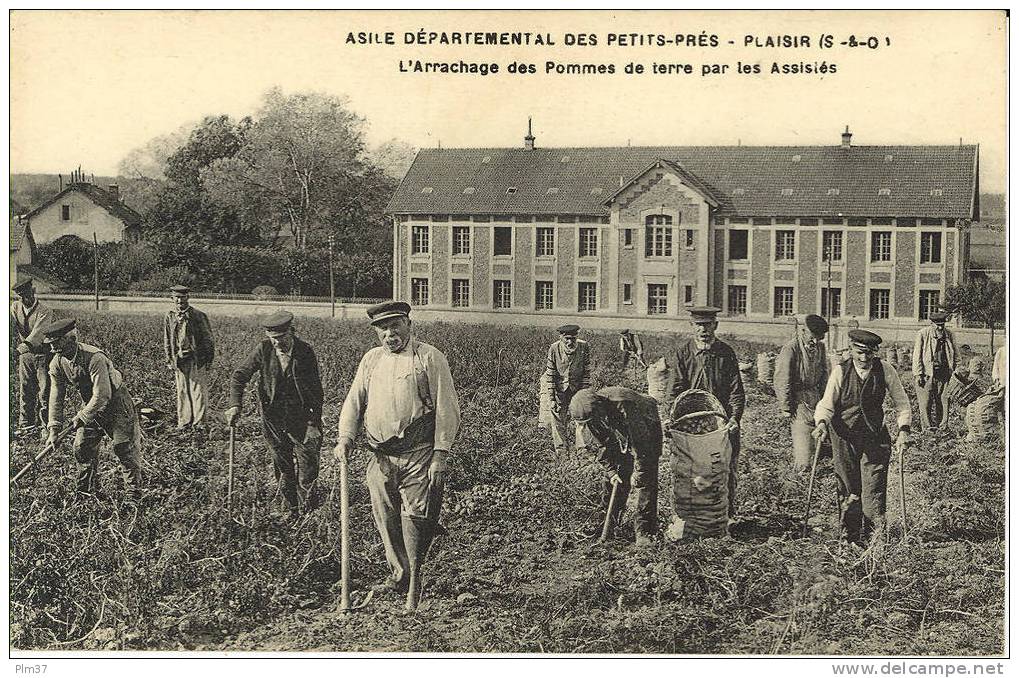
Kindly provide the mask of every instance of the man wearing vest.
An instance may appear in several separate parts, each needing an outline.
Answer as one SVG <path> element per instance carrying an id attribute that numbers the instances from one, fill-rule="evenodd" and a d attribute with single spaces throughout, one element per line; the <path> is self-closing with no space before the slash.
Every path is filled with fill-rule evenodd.
<path id="1" fill-rule="evenodd" d="M 13 301 L 10 308 L 10 335 L 17 358 L 17 369 L 19 394 L 18 427 L 20 433 L 36 432 L 40 425 L 46 426 L 46 409 L 48 404 L 49 384 L 48 370 L 49 356 L 43 341 L 42 329 L 52 320 L 50 310 L 37 300 L 31 278 L 12 286 L 12 291 L 18 298 Z"/>
<path id="2" fill-rule="evenodd" d="M 953 335 L 945 326 L 947 315 L 944 311 L 935 311 L 930 314 L 931 325 L 919 330 L 914 345 L 912 357 L 912 369 L 915 381 L 920 415 L 921 430 L 936 429 L 947 426 L 949 414 L 949 400 L 946 387 L 954 370 L 957 360 L 957 352 Z"/>
<path id="3" fill-rule="evenodd" d="M 245 387 L 255 372 L 259 374 L 258 390 L 264 437 L 273 456 L 275 476 L 291 520 L 299 518 L 301 509 L 313 509 L 312 490 L 319 473 L 319 454 L 321 438 L 323 392 L 317 358 L 311 346 L 295 336 L 292 313 L 281 310 L 264 318 L 262 322 L 266 337 L 234 371 L 231 378 L 229 407 L 225 413 L 227 424 L 233 427 L 238 419 Z"/>
<path id="4" fill-rule="evenodd" d="M 208 370 L 214 358 L 215 350 L 211 328 L 207 315 L 189 304 L 189 288 L 182 285 L 170 287 L 175 307 L 164 318 L 164 353 L 168 369 L 174 373 L 177 396 L 178 429 L 201 426 L 204 420 L 207 400 L 207 386 Z"/>
<path id="5" fill-rule="evenodd" d="M 448 455 L 460 427 L 460 409 L 448 363 L 444 355 L 431 345 L 418 341 L 412 334 L 409 305 L 399 300 L 372 306 L 367 312 L 381 345 L 370 350 L 362 357 L 340 413 L 338 443 L 334 452 L 337 458 L 348 457 L 354 448 L 354 440 L 363 425 L 372 454 L 368 466 L 366 480 L 370 495 L 373 515 L 391 572 L 387 580 L 376 588 L 381 591 L 408 592 L 408 609 L 416 608 L 417 602 L 408 591 L 412 572 L 416 580 L 438 526 Z"/>
<path id="6" fill-rule="evenodd" d="M 644 350 L 640 337 L 635 333 L 631 333 L 629 329 L 623 329 L 620 334 L 619 349 L 622 355 L 623 367 L 624 370 L 629 367 L 632 360 L 635 368 L 639 365 L 646 369 L 647 365 L 643 358 Z"/>
<path id="7" fill-rule="evenodd" d="M 570 402 L 574 394 L 581 389 L 591 387 L 591 371 L 590 348 L 586 341 L 578 339 L 579 325 L 569 324 L 557 328 L 561 338 L 549 347 L 546 360 L 546 367 L 541 380 L 541 385 L 550 404 L 552 437 L 556 452 L 564 455 L 568 448 L 566 426 Z"/>
<path id="8" fill-rule="evenodd" d="M 828 330 L 828 324 L 820 315 L 806 315 L 804 326 L 799 330 L 799 336 L 786 343 L 782 348 L 775 365 L 774 386 L 779 408 L 785 418 L 790 419 L 793 448 L 793 465 L 796 472 L 802 471 L 809 466 L 811 458 L 811 436 L 814 425 L 814 410 L 824 390 L 828 377 L 828 361 L 823 341 Z"/>
<path id="9" fill-rule="evenodd" d="M 45 340 L 53 354 L 49 367 L 50 387 L 48 444 L 56 445 L 57 436 L 63 427 L 65 394 L 68 382 L 76 387 L 84 404 L 71 421 L 76 431 L 73 445 L 74 455 L 79 467 L 77 488 L 80 493 L 97 494 L 99 445 L 104 434 L 112 439 L 114 452 L 120 461 L 127 481 L 131 486 L 131 499 L 138 500 L 143 483 L 141 441 L 141 429 L 131 396 L 120 371 L 116 369 L 109 357 L 97 347 L 78 341 L 75 322 L 72 318 L 48 323 L 43 330 Z"/>
<path id="10" fill-rule="evenodd" d="M 834 367 L 815 413 L 815 438 L 831 437 L 841 525 L 847 540 L 864 546 L 870 538 L 879 544 L 884 537 L 887 479 L 891 450 L 891 438 L 883 422 L 884 416 L 883 405 L 886 395 L 891 396 L 897 416 L 898 431 L 897 444 L 908 445 L 911 420 L 910 404 L 894 366 L 876 357 L 881 338 L 872 332 L 856 329 L 849 331 L 851 358 Z"/>
<path id="11" fill-rule="evenodd" d="M 689 389 L 700 389 L 710 392 L 720 401 L 729 419 L 727 425 L 732 451 L 728 484 L 729 498 L 729 521 L 734 522 L 737 516 L 737 476 L 740 446 L 740 422 L 745 408 L 746 398 L 735 352 L 728 344 L 716 338 L 715 333 L 719 324 L 716 318 L 721 309 L 714 307 L 694 307 L 689 309 L 691 316 L 690 321 L 694 333 L 692 337 L 682 339 L 666 357 L 673 383 L 671 394 L 672 399 Z"/>
<path id="12" fill-rule="evenodd" d="M 612 386 L 596 391 L 590 388 L 579 391 L 573 398 L 570 405 L 570 414 L 577 424 L 577 446 L 592 453 L 608 474 L 601 488 L 603 511 L 609 511 L 613 487 L 618 485 L 616 501 L 610 525 L 617 526 L 632 487 L 637 493 L 635 527 L 637 546 L 647 546 L 658 532 L 657 513 L 658 473 L 663 437 L 657 402 L 652 398 L 627 388 Z"/>

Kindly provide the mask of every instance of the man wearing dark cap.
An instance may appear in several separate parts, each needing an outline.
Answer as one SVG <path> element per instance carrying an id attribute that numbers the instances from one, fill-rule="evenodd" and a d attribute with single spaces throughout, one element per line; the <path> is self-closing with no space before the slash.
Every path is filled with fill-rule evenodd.
<path id="1" fill-rule="evenodd" d="M 640 337 L 635 332 L 631 332 L 628 328 L 620 331 L 619 349 L 622 355 L 623 369 L 629 367 L 632 361 L 635 370 L 638 365 L 646 369 L 647 365 L 643 358 L 644 350 Z"/>
<path id="2" fill-rule="evenodd" d="M 662 447 L 662 427 L 655 399 L 627 388 L 612 386 L 596 391 L 590 388 L 580 390 L 573 398 L 569 407 L 571 416 L 577 424 L 577 447 L 591 452 L 605 469 L 607 476 L 601 487 L 603 514 L 609 510 L 613 487 L 618 485 L 616 501 L 610 521 L 613 527 L 618 524 L 632 486 L 637 492 L 635 527 L 637 546 L 647 546 L 658 532 L 657 515 L 658 470 Z"/>
<path id="3" fill-rule="evenodd" d="M 348 457 L 354 447 L 354 440 L 363 425 L 372 454 L 366 476 L 375 521 L 392 574 L 377 589 L 407 593 L 407 609 L 416 609 L 418 589 L 414 587 L 438 525 L 448 456 L 460 426 L 460 409 L 447 359 L 437 348 L 417 340 L 412 333 L 409 304 L 394 300 L 368 308 L 368 316 L 382 346 L 371 349 L 362 357 L 340 413 L 338 443 L 333 453 L 339 458 Z"/>
<path id="4" fill-rule="evenodd" d="M 80 493 L 96 494 L 98 490 L 98 461 L 99 445 L 104 434 L 112 439 L 114 452 L 120 461 L 127 481 L 132 486 L 131 499 L 138 499 L 143 483 L 141 439 L 141 428 L 131 395 L 121 373 L 103 351 L 95 346 L 78 341 L 75 321 L 71 319 L 52 321 L 44 327 L 43 334 L 53 356 L 49 365 L 50 387 L 48 444 L 56 445 L 58 435 L 63 427 L 65 394 L 68 382 L 76 387 L 84 404 L 71 421 L 76 431 L 73 445 L 74 455 L 79 467 L 77 488 Z"/>
<path id="5" fill-rule="evenodd" d="M 911 416 L 910 404 L 894 366 L 876 356 L 881 337 L 867 330 L 855 329 L 849 331 L 851 358 L 835 366 L 830 375 L 823 395 L 815 411 L 815 438 L 831 438 L 841 524 L 846 540 L 862 545 L 870 538 L 880 543 L 884 537 L 887 479 L 891 448 L 891 440 L 884 422 L 883 402 L 888 394 L 894 403 L 898 428 L 898 445 L 908 445 Z"/>
<path id="6" fill-rule="evenodd" d="M 12 292 L 17 297 L 12 303 L 10 309 L 10 336 L 17 359 L 17 370 L 19 391 L 18 428 L 22 434 L 37 431 L 40 425 L 45 425 L 49 390 L 48 366 L 49 358 L 47 347 L 43 343 L 42 328 L 52 320 L 50 310 L 37 300 L 31 278 L 13 285 Z"/>
<path id="7" fill-rule="evenodd" d="M 948 425 L 949 409 L 949 400 L 946 387 L 956 366 L 957 358 L 957 351 L 953 334 L 945 326 L 947 315 L 944 311 L 935 311 L 930 314 L 931 324 L 919 330 L 915 339 L 912 357 L 912 371 L 914 376 L 919 407 L 921 430 L 937 429 Z"/>
<path id="8" fill-rule="evenodd" d="M 798 335 L 783 346 L 776 361 L 774 379 L 774 387 L 779 408 L 785 418 L 790 419 L 793 447 L 793 466 L 796 471 L 802 471 L 808 467 L 811 457 L 811 436 L 814 425 L 814 410 L 825 388 L 828 377 L 828 363 L 824 341 L 829 325 L 821 316 L 812 314 L 806 316 L 804 324 L 799 330 Z"/>
<path id="9" fill-rule="evenodd" d="M 207 315 L 189 304 L 190 289 L 182 284 L 170 288 L 175 307 L 164 316 L 164 353 L 168 369 L 174 373 L 177 396 L 178 429 L 202 426 L 206 411 L 208 370 L 215 355 L 214 340 Z"/>
<path id="10" fill-rule="evenodd" d="M 319 455 L 321 439 L 323 392 L 317 358 L 311 346 L 295 335 L 292 312 L 280 310 L 262 319 L 265 337 L 235 370 L 231 376 L 229 408 L 225 412 L 226 422 L 233 428 L 238 420 L 246 385 L 255 373 L 260 374 L 258 391 L 264 436 L 273 457 L 275 475 L 291 519 L 298 519 L 301 509 L 313 509 L 312 490 L 319 473 Z"/>
<path id="11" fill-rule="evenodd" d="M 712 393 L 722 404 L 729 419 L 727 426 L 732 450 L 728 485 L 729 497 L 729 520 L 734 521 L 737 515 L 737 474 L 740 446 L 740 422 L 745 408 L 746 398 L 735 352 L 728 344 L 716 338 L 718 307 L 692 307 L 690 321 L 693 332 L 693 337 L 681 339 L 665 356 L 673 381 L 671 395 L 672 399 L 689 389 L 700 389 Z"/>
<path id="12" fill-rule="evenodd" d="M 557 328 L 561 338 L 548 348 L 545 371 L 540 381 L 540 385 L 550 406 L 552 436 L 555 449 L 558 453 L 566 453 L 567 445 L 566 419 L 570 402 L 576 392 L 591 385 L 591 362 L 588 342 L 578 339 L 579 326 L 570 323 Z"/>

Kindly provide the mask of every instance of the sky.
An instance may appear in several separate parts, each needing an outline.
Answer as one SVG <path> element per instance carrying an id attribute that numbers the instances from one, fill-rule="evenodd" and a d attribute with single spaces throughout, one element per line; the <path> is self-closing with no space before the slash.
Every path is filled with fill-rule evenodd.
<path id="1" fill-rule="evenodd" d="M 11 172 L 65 172 L 78 166 L 95 175 L 115 174 L 121 158 L 147 141 L 213 114 L 254 115 L 265 90 L 278 85 L 286 92 L 311 90 L 349 97 L 350 107 L 368 120 L 366 139 L 372 145 L 396 138 L 417 147 L 493 147 L 522 145 L 529 115 L 538 146 L 661 145 L 837 145 L 847 124 L 859 145 L 980 143 L 981 190 L 1004 192 L 1006 166 L 1006 22 L 1002 12 L 867 11 L 697 12 L 473 12 L 407 11 L 368 12 L 170 11 L 14 11 L 11 15 Z M 427 33 L 489 31 L 547 33 L 556 44 L 518 47 L 420 44 L 416 36 L 421 29 Z M 499 74 L 424 74 L 399 70 L 416 60 L 430 62 L 499 63 Z M 612 64 L 616 73 L 585 75 L 544 73 L 548 61 L 558 64 Z M 770 74 L 771 63 L 836 66 L 835 73 Z M 346 44 L 348 32 L 392 33 L 395 44 Z M 757 47 L 773 35 L 809 36 L 810 47 Z M 692 66 L 694 73 L 654 74 L 653 63 Z M 628 45 L 646 34 L 660 35 L 676 44 Z M 512 62 L 534 64 L 537 73 L 524 75 L 505 72 Z M 850 36 L 875 37 L 874 46 L 841 46 Z M 593 36 L 598 45 L 566 45 L 570 36 Z M 726 73 L 701 75 L 703 67 L 725 64 Z M 763 73 L 736 73 L 738 65 L 760 65 Z M 645 66 L 643 74 L 624 74 L 628 62 Z M 834 36 L 833 47 L 818 46 L 826 35 Z"/>

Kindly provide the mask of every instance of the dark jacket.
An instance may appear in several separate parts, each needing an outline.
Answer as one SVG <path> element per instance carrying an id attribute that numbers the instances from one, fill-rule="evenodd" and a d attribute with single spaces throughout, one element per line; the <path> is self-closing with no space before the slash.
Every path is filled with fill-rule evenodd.
<path id="1" fill-rule="evenodd" d="M 271 341 L 265 338 L 234 371 L 231 378 L 229 407 L 240 407 L 245 387 L 256 371 L 260 375 L 258 392 L 263 414 L 276 402 L 284 374 Z M 295 336 L 289 373 L 293 379 L 308 425 L 321 429 L 323 392 L 317 359 L 310 345 Z M 288 413 L 289 418 L 295 413 Z"/>
<path id="2" fill-rule="evenodd" d="M 624 387 L 613 387 L 600 389 L 597 394 L 602 400 L 603 416 L 578 429 L 578 446 L 594 451 L 597 461 L 609 471 L 618 472 L 623 463 L 622 456 L 630 454 L 644 466 L 657 462 L 662 452 L 662 430 L 657 403 L 653 398 Z"/>
<path id="3" fill-rule="evenodd" d="M 213 361 L 215 353 L 214 341 L 210 323 L 206 314 L 191 306 L 188 310 L 187 330 L 188 344 L 187 350 L 191 351 L 197 366 L 202 367 L 210 365 Z M 164 353 L 166 361 L 174 366 L 178 357 L 176 353 L 177 311 L 172 309 L 164 317 Z"/>
<path id="4" fill-rule="evenodd" d="M 718 339 L 702 354 L 698 354 L 695 339 L 691 337 L 682 341 L 665 356 L 673 378 L 672 398 L 692 388 L 705 390 L 713 394 L 721 403 L 729 416 L 740 422 L 745 408 L 746 398 L 736 356 L 732 348 L 724 342 Z"/>

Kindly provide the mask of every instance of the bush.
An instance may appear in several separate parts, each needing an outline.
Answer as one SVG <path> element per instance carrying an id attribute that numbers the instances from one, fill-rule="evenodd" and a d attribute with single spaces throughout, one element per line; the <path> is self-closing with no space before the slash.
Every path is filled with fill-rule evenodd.
<path id="1" fill-rule="evenodd" d="M 172 286 L 181 284 L 195 286 L 195 276 L 182 266 L 177 266 L 165 269 L 157 269 L 145 277 L 129 284 L 128 289 L 136 291 L 166 291 Z"/>
<path id="2" fill-rule="evenodd" d="M 251 290 L 251 294 L 259 299 L 266 299 L 275 296 L 279 296 L 279 292 L 272 285 L 260 285 Z"/>
<path id="3" fill-rule="evenodd" d="M 198 263 L 203 283 L 207 289 L 230 293 L 236 293 L 261 285 L 276 285 L 280 277 L 280 264 L 278 254 L 266 249 L 237 246 L 214 246 L 207 249 L 202 255 Z"/>

